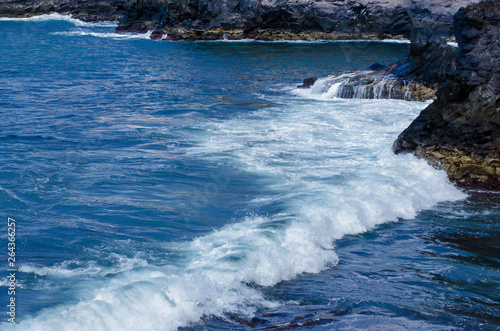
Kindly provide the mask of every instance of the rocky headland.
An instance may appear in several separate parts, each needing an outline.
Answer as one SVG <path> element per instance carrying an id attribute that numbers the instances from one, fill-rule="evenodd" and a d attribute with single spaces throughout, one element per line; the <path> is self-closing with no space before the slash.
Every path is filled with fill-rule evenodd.
<path id="1" fill-rule="evenodd" d="M 327 83 L 331 86 L 336 85 L 336 96 L 344 98 L 387 98 L 420 101 L 435 99 L 433 103 L 423 111 L 399 137 L 394 144 L 394 152 L 399 153 L 412 153 L 427 160 L 434 166 L 446 170 L 451 181 L 464 188 L 500 190 L 500 0 L 486 0 L 459 10 L 454 17 L 454 32 L 458 48 L 449 45 L 440 33 L 419 24 L 412 28 L 410 54 L 398 62 L 386 67 L 375 66 L 372 70 L 339 75 Z M 316 83 L 315 79 L 309 78 L 299 88 L 309 88 Z"/>
<path id="2" fill-rule="evenodd" d="M 456 59 L 456 69 L 446 74 L 447 82 L 437 91 L 437 99 L 418 116 L 398 138 L 394 145 L 395 153 L 410 152 L 427 159 L 433 165 L 444 168 L 453 182 L 462 187 L 495 190 L 500 190 L 500 0 L 485 0 L 479 3 L 460 10 L 455 16 L 454 24 L 455 34 L 459 47 Z"/>

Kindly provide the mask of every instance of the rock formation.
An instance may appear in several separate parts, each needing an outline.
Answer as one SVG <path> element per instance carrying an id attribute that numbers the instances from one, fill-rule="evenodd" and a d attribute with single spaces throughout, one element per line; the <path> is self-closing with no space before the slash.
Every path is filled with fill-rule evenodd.
<path id="1" fill-rule="evenodd" d="M 438 35 L 452 38 L 452 16 L 459 8 L 479 0 L 330 0 L 326 1 L 310 0 L 1 0 L 0 5 L 0 17 L 26 17 L 56 12 L 62 14 L 70 14 L 74 17 L 89 21 L 106 20 L 119 20 L 123 17 L 117 30 L 125 32 L 143 32 L 155 30 L 151 38 L 175 40 L 221 39 L 225 38 L 232 39 L 252 38 L 262 40 L 272 40 L 365 39 L 409 38 L 413 26 L 423 26 L 433 30 Z"/>
<path id="2" fill-rule="evenodd" d="M 446 73 L 455 69 L 456 48 L 447 44 L 442 37 L 438 36 L 431 29 L 417 27 L 412 29 L 411 38 L 410 54 L 396 63 L 386 67 L 377 63 L 370 67 L 371 71 L 361 71 L 347 75 L 341 74 L 330 81 L 331 85 L 341 83 L 337 91 L 336 97 L 347 98 L 382 99 L 386 98 L 413 101 L 425 101 L 435 99 L 437 89 L 446 82 Z M 305 83 L 299 87 L 306 88 L 311 87 L 315 81 L 308 84 Z"/>
<path id="3" fill-rule="evenodd" d="M 19 0 L 2 0 L 0 3 L 0 17 L 29 17 L 38 15 L 54 13 L 65 14 L 69 14 L 76 18 L 86 21 L 119 21 L 123 16 L 125 12 L 125 0 L 29 0 L 25 1 Z"/>
<path id="4" fill-rule="evenodd" d="M 456 70 L 448 73 L 447 83 L 437 91 L 437 100 L 422 112 L 400 136 L 394 144 L 395 153 L 410 152 L 427 159 L 433 164 L 444 168 L 448 173 L 451 180 L 463 187 L 500 190 L 500 0 L 485 0 L 479 3 L 460 10 L 455 16 L 454 24 L 455 34 L 459 47 L 456 63 Z"/>
<path id="5" fill-rule="evenodd" d="M 452 16 L 459 8 L 474 2 L 476 0 L 392 0 L 335 0 L 325 1 L 303 0 L 128 0 L 129 8 L 117 31 L 144 32 L 148 30 L 155 30 L 152 37 L 158 39 L 180 40 L 219 39 L 225 38 L 232 39 L 250 38 L 263 40 L 298 39 L 370 39 L 409 38 L 412 26 L 420 25 L 434 30 L 436 34 L 447 37 L 452 37 Z"/>
<path id="6" fill-rule="evenodd" d="M 411 41 L 410 54 L 395 64 L 384 69 L 385 73 L 394 75 L 409 82 L 413 82 L 430 89 L 435 90 L 447 81 L 446 73 L 455 69 L 456 48 L 447 44 L 444 39 L 433 31 L 427 28 L 415 27 L 412 31 L 410 41 Z"/>

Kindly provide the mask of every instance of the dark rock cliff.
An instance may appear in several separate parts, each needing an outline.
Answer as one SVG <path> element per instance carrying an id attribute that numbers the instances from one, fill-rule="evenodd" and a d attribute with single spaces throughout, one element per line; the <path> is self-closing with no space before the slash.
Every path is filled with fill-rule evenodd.
<path id="1" fill-rule="evenodd" d="M 393 65 L 385 68 L 385 72 L 405 79 L 405 80 L 418 82 L 425 85 L 430 88 L 436 89 L 447 81 L 446 73 L 455 69 L 455 60 L 457 51 L 455 47 L 448 45 L 442 37 L 436 34 L 432 29 L 417 27 L 412 30 L 411 37 L 410 54 L 405 58 Z"/>
<path id="2" fill-rule="evenodd" d="M 443 167 L 448 173 L 451 180 L 464 187 L 500 190 L 500 0 L 485 0 L 478 4 L 462 9 L 455 15 L 454 26 L 459 49 L 456 61 L 456 70 L 448 73 L 448 81 L 437 93 L 438 99 L 422 112 L 400 136 L 394 144 L 395 153 L 410 152 L 427 159 L 435 165 Z"/>
<path id="3" fill-rule="evenodd" d="M 45 14 L 55 13 L 66 14 L 70 14 L 75 18 L 81 19 L 87 21 L 119 21 L 124 15 L 126 7 L 125 0 L 0 0 L 0 17 L 28 17 Z"/>
<path id="4" fill-rule="evenodd" d="M 155 29 L 152 38 L 164 38 L 172 40 L 185 39 L 232 39 L 251 38 L 265 40 L 290 39 L 370 39 L 409 38 L 413 26 L 421 26 L 431 29 L 439 36 L 452 37 L 452 16 L 459 8 L 479 0 L 330 0 L 326 1 L 310 0 L 0 0 L 0 17 L 26 17 L 56 12 L 89 21 L 106 20 L 122 20 L 117 31 L 130 32 L 144 32 Z"/>
<path id="5" fill-rule="evenodd" d="M 265 40 L 288 39 L 364 39 L 409 38 L 412 26 L 423 26 L 433 30 L 439 35 L 452 38 L 452 16 L 459 8 L 474 2 L 474 0 L 418 0 L 335 0 L 325 1 L 303 0 L 128 0 L 129 9 L 118 29 L 120 31 L 145 31 L 155 29 L 153 38 L 184 39 L 220 39 L 224 37 L 233 39 L 252 38 Z"/>

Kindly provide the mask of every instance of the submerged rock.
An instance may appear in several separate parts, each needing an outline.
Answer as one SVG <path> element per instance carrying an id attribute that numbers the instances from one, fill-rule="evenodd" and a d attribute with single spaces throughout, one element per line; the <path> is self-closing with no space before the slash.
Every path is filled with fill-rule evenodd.
<path id="1" fill-rule="evenodd" d="M 433 164 L 446 170 L 451 180 L 463 187 L 500 190 L 500 0 L 485 0 L 480 3 L 460 10 L 455 16 L 455 34 L 459 47 L 455 70 L 447 74 L 448 81 L 437 93 L 437 100 L 423 111 L 397 139 L 394 146 L 395 153 L 410 152 L 427 159 Z"/>
<path id="2" fill-rule="evenodd" d="M 317 80 L 316 76 L 311 78 L 305 78 L 302 85 L 297 86 L 297 88 L 309 88 L 314 85 L 314 84 Z"/>

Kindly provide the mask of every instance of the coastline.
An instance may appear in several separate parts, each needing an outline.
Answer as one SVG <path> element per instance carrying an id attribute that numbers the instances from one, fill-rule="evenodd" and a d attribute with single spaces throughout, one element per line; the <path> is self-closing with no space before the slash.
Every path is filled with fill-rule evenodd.
<path id="1" fill-rule="evenodd" d="M 16 330 L 54 330 L 248 329 L 305 328 L 442 329 L 498 326 L 500 294 L 489 291 L 500 283 L 496 251 L 499 235 L 500 206 L 498 193 L 464 191 L 451 184 L 445 172 L 430 167 L 425 159 L 409 155 L 394 155 L 390 145 L 429 103 L 388 100 L 349 100 L 320 95 L 322 78 L 309 90 L 295 86 L 304 77 L 319 77 L 331 72 L 352 73 L 351 68 L 379 68 L 404 57 L 411 45 L 377 40 L 292 41 L 233 40 L 153 42 L 145 35 L 115 34 L 115 24 L 84 23 L 65 15 L 51 22 L 40 16 L 1 23 L 5 41 L 1 80 L 6 124 L 2 134 L 2 206 L 5 214 L 19 221 L 19 283 Z M 358 80 L 370 83 L 369 76 Z"/>

